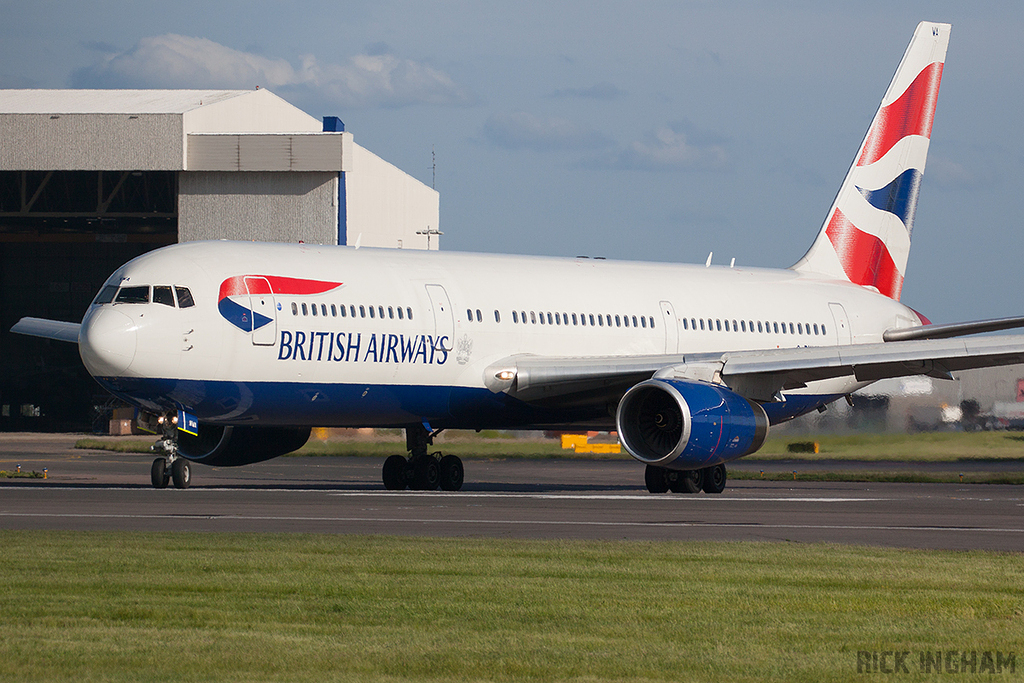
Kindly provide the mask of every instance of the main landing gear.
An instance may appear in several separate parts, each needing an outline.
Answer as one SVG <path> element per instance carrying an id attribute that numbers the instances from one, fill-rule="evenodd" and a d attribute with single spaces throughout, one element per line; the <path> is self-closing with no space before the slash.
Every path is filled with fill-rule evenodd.
<path id="1" fill-rule="evenodd" d="M 666 468 L 650 465 L 646 465 L 645 480 L 648 491 L 652 493 L 663 493 L 670 491 L 677 493 L 696 493 L 702 490 L 707 493 L 714 494 L 721 493 L 726 488 L 727 473 L 724 463 L 710 467 L 696 470 L 671 470 Z"/>
<path id="2" fill-rule="evenodd" d="M 461 459 L 453 455 L 443 455 L 439 453 L 428 453 L 428 448 L 439 431 L 431 433 L 421 424 L 406 427 L 407 448 L 410 452 L 409 458 L 399 455 L 389 456 L 385 461 L 382 471 L 382 478 L 386 490 L 403 490 L 408 487 L 413 490 L 434 490 L 457 491 L 461 489 L 464 481 L 464 469 Z"/>

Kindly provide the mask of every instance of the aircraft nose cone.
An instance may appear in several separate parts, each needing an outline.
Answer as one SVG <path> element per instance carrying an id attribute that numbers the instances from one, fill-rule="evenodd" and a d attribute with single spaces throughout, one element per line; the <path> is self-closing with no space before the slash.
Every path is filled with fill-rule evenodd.
<path id="1" fill-rule="evenodd" d="M 84 321 L 80 332 L 79 347 L 82 360 L 90 374 L 96 377 L 118 376 L 124 373 L 129 367 L 134 359 L 137 346 L 137 333 L 136 323 L 129 317 L 109 306 L 105 306 L 93 311 Z"/>

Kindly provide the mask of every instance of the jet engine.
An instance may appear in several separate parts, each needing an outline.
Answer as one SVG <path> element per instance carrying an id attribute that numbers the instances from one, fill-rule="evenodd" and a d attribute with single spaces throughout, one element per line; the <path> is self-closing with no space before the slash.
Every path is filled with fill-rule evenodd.
<path id="1" fill-rule="evenodd" d="M 287 427 L 223 426 L 200 424 L 197 437 L 181 431 L 178 435 L 178 452 L 187 459 L 213 466 L 239 466 L 263 461 L 289 453 L 302 447 L 310 437 L 311 427 L 291 428 Z"/>
<path id="2" fill-rule="evenodd" d="M 638 461 L 675 470 L 693 470 L 711 466 L 755 452 L 763 445 L 768 433 L 769 421 L 763 408 L 723 386 L 702 382 L 661 379 L 653 379 L 639 383 L 626 392 L 619 404 L 616 419 L 619 436 L 624 447 Z"/>

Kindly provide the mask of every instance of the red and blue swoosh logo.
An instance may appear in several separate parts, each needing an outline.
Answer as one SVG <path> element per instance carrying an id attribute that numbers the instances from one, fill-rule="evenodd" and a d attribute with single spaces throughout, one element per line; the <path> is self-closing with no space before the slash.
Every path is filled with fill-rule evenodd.
<path id="1" fill-rule="evenodd" d="M 273 318 L 254 310 L 251 302 L 252 298 L 262 295 L 312 295 L 324 293 L 340 287 L 343 283 L 276 276 L 260 275 L 241 275 L 228 278 L 221 283 L 218 300 L 218 310 L 226 320 L 243 331 L 250 332 L 260 328 L 272 322 Z"/>

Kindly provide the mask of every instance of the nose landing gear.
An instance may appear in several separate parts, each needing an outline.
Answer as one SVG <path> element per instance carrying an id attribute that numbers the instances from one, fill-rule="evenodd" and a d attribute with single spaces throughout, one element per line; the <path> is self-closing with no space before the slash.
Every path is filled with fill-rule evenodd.
<path id="1" fill-rule="evenodd" d="M 179 455 L 177 443 L 177 416 L 164 415 L 148 421 L 148 425 L 153 425 L 162 430 L 163 439 L 153 446 L 151 450 L 165 452 L 165 456 L 157 457 L 153 462 L 151 468 L 151 482 L 154 488 L 166 488 L 172 481 L 176 489 L 187 489 L 191 481 L 191 468 L 188 460 Z"/>

